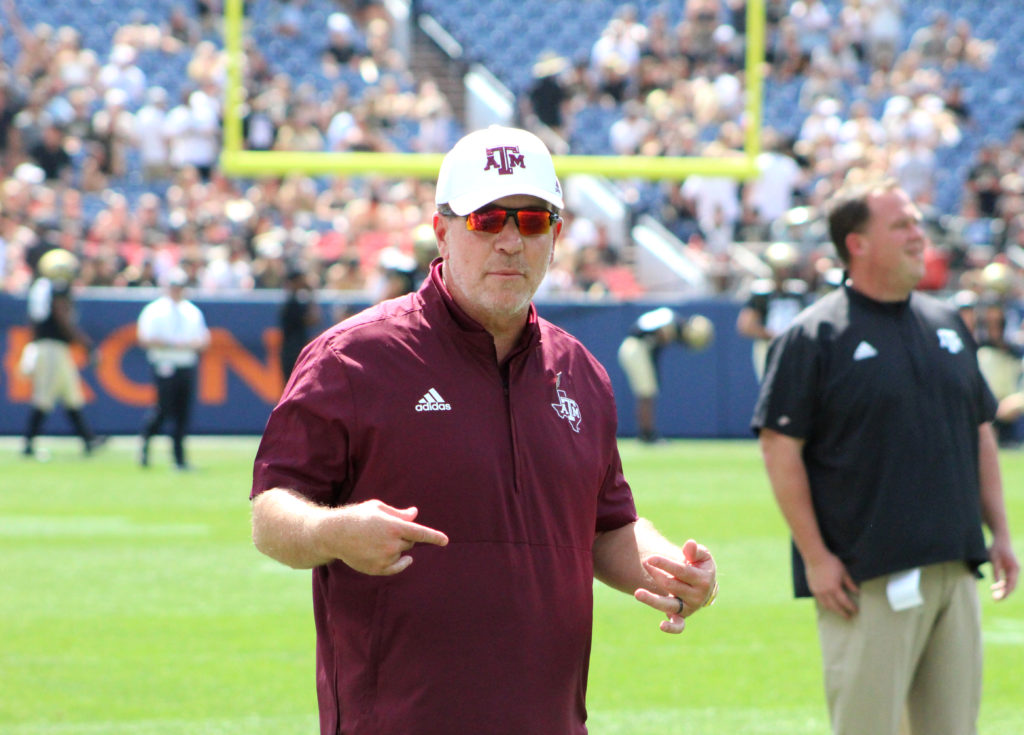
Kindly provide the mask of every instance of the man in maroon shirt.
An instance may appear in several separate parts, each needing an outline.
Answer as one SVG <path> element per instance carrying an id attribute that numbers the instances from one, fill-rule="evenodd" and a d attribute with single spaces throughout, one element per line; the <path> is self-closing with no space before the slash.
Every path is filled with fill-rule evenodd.
<path id="1" fill-rule="evenodd" d="M 585 695 L 592 623 L 594 577 L 667 615 L 660 629 L 679 634 L 688 616 L 713 600 L 716 590 L 714 559 L 705 547 L 690 539 L 680 549 L 637 515 L 617 449 L 615 404 L 607 372 L 576 339 L 538 316 L 530 300 L 547 271 L 561 227 L 562 195 L 550 154 L 539 138 L 522 130 L 494 126 L 465 136 L 445 158 L 439 175 L 433 226 L 441 256 L 419 291 L 378 304 L 327 331 L 307 347 L 269 421 L 255 461 L 253 489 L 253 536 L 258 550 L 291 567 L 313 569 L 320 732 L 376 735 L 586 733 Z"/>

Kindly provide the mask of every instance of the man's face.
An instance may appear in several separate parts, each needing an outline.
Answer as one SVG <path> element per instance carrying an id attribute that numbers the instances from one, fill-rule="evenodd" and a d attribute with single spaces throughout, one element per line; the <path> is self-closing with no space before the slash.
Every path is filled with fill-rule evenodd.
<path id="1" fill-rule="evenodd" d="M 445 282 L 455 301 L 463 310 L 491 331 L 505 328 L 526 317 L 531 299 L 542 281 L 552 260 L 554 243 L 560 233 L 561 223 L 556 223 L 547 234 L 522 236 L 513 218 L 509 217 L 500 233 L 494 234 L 467 230 L 465 217 L 435 215 L 434 226 L 440 254 L 444 261 L 443 272 Z M 517 195 L 498 199 L 487 207 L 500 206 L 514 208 L 549 208 L 548 204 L 537 197 Z"/>
<path id="2" fill-rule="evenodd" d="M 864 231 L 857 239 L 856 252 L 851 250 L 851 261 L 858 264 L 854 278 L 856 284 L 859 279 L 867 285 L 871 285 L 885 298 L 904 299 L 923 277 L 925 272 L 924 254 L 929 241 L 921 225 L 921 213 L 905 192 L 897 189 L 879 192 L 869 197 L 870 220 Z"/>

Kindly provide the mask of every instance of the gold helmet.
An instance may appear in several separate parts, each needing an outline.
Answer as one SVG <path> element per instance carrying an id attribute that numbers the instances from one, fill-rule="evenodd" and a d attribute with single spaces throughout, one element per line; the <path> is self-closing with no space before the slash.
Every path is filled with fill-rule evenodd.
<path id="1" fill-rule="evenodd" d="M 998 262 L 993 262 L 984 267 L 981 274 L 981 281 L 984 288 L 989 292 L 1000 295 L 1005 295 L 1012 290 L 1013 282 L 1013 274 L 1009 266 L 1004 263 Z"/>
<path id="2" fill-rule="evenodd" d="M 770 244 L 766 249 L 764 255 L 766 262 L 775 270 L 784 270 L 794 267 L 799 261 L 799 254 L 796 247 L 791 243 L 782 241 L 778 241 Z"/>
<path id="3" fill-rule="evenodd" d="M 39 260 L 38 267 L 39 272 L 43 277 L 55 280 L 71 281 L 77 272 L 79 263 L 76 256 L 63 248 L 56 248 L 46 252 Z"/>
<path id="4" fill-rule="evenodd" d="M 683 324 L 681 330 L 682 341 L 689 348 L 699 351 L 708 347 L 714 339 L 715 335 L 714 326 L 710 319 L 700 314 L 695 314 L 687 319 Z"/>

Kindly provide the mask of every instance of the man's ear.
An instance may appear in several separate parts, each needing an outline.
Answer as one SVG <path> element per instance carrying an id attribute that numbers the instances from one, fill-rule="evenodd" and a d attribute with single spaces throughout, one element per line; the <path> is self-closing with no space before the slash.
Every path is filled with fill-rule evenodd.
<path id="1" fill-rule="evenodd" d="M 852 232 L 847 234 L 845 241 L 846 247 L 848 252 L 851 257 L 863 254 L 866 241 L 862 233 Z"/>
<path id="2" fill-rule="evenodd" d="M 549 266 L 553 264 L 554 258 L 555 246 L 560 236 L 564 222 L 560 219 L 555 225 L 552 241 L 552 245 L 549 257 Z"/>
<path id="3" fill-rule="evenodd" d="M 436 211 L 433 216 L 433 220 L 432 224 L 438 248 L 439 255 L 443 258 L 447 260 L 447 247 L 446 238 L 449 220 Z"/>

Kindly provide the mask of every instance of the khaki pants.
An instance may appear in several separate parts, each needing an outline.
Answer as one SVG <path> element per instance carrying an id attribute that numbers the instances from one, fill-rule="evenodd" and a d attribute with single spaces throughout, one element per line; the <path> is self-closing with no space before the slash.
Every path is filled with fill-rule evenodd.
<path id="1" fill-rule="evenodd" d="M 630 336 L 622 342 L 618 351 L 618 361 L 626 376 L 629 386 L 635 397 L 640 398 L 652 398 L 658 394 L 658 384 L 656 367 L 650 350 L 642 340 L 636 337 Z"/>
<path id="2" fill-rule="evenodd" d="M 58 402 L 68 409 L 81 409 L 85 401 L 78 370 L 75 364 L 68 344 L 57 340 L 43 339 L 36 341 L 37 354 L 31 377 L 33 386 L 32 405 L 45 412 L 51 411 Z"/>
<path id="3" fill-rule="evenodd" d="M 979 602 L 975 577 L 961 561 L 923 567 L 921 577 L 923 605 L 894 613 L 886 596 L 887 576 L 860 583 L 859 612 L 849 621 L 818 606 L 818 626 L 823 656 L 826 695 L 834 735 L 895 735 L 904 731 L 917 735 L 975 735 L 981 697 L 982 655 Z"/>
<path id="4" fill-rule="evenodd" d="M 986 346 L 979 348 L 977 353 L 980 370 L 997 400 L 1002 400 L 1019 389 L 1020 384 L 1022 364 L 1021 359 L 1009 353 L 994 347 Z"/>
<path id="5" fill-rule="evenodd" d="M 767 354 L 770 340 L 755 340 L 752 349 L 752 360 L 756 378 L 759 383 L 763 382 L 764 373 L 766 366 Z"/>

